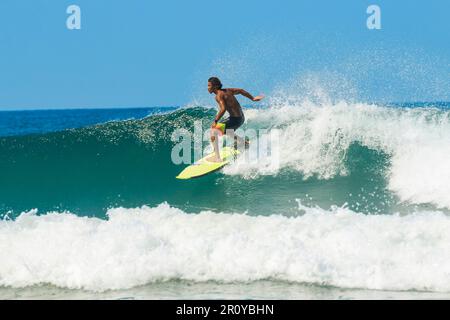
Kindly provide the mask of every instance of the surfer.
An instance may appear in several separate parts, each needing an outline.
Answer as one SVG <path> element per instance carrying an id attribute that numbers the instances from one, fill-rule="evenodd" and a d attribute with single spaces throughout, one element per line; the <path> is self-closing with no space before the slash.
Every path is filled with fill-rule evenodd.
<path id="1" fill-rule="evenodd" d="M 215 162 L 220 162 L 221 160 L 219 151 L 217 134 L 226 134 L 241 144 L 245 143 L 245 147 L 247 148 L 249 143 L 247 139 L 245 141 L 233 132 L 240 127 L 244 123 L 245 119 L 241 106 L 235 96 L 236 95 L 240 94 L 248 98 L 253 101 L 259 101 L 265 97 L 262 95 L 254 97 L 245 90 L 237 88 L 222 88 L 222 82 L 216 77 L 212 77 L 208 79 L 208 91 L 211 95 L 213 93 L 216 95 L 215 99 L 219 106 L 219 111 L 214 120 L 211 126 L 211 141 L 213 145 L 215 154 L 208 159 L 208 161 Z M 226 111 L 229 113 L 229 117 L 225 120 L 219 121 Z"/>

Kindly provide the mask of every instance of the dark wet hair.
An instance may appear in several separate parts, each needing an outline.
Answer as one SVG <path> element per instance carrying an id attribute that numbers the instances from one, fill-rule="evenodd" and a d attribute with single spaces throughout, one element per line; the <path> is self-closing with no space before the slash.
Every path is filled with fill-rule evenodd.
<path id="1" fill-rule="evenodd" d="M 222 89 L 222 84 L 220 80 L 216 77 L 212 77 L 208 79 L 208 83 L 209 81 L 214 87 L 218 89 Z"/>

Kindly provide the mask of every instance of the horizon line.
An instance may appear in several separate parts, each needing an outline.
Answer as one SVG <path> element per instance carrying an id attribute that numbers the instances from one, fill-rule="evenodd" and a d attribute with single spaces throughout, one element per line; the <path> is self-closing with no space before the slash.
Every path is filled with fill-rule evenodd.
<path id="1" fill-rule="evenodd" d="M 54 107 L 56 108 L 43 107 L 17 108 L 6 109 L 0 108 L 0 112 L 17 111 L 52 111 L 75 110 L 96 110 L 127 109 L 141 109 L 164 108 L 178 108 L 181 106 L 125 106 L 108 106 L 104 107 Z"/>

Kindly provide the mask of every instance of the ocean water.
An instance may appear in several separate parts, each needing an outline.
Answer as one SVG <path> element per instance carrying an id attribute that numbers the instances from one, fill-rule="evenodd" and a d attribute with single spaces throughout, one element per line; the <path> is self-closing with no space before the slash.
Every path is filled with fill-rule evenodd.
<path id="1" fill-rule="evenodd" d="M 280 164 L 276 168 L 238 160 L 222 170 L 198 179 L 183 181 L 174 178 L 186 165 L 176 165 L 171 160 L 171 150 L 176 143 L 170 138 L 175 129 L 193 130 L 195 121 L 200 121 L 204 129 L 208 128 L 216 110 L 207 107 L 171 108 L 22 111 L 0 112 L 0 299 L 79 299 L 191 299 L 361 299 L 450 298 L 450 103 L 401 103 L 386 105 L 349 102 L 315 103 L 308 101 L 293 102 L 285 100 L 264 108 L 246 109 L 245 129 L 277 129 L 280 134 Z"/>

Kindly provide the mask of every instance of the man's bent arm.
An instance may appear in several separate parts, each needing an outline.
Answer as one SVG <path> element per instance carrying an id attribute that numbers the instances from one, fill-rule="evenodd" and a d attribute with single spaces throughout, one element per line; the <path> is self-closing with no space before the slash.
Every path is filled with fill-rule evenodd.
<path id="1" fill-rule="evenodd" d="M 223 116 L 226 111 L 224 99 L 221 97 L 217 99 L 219 100 L 218 101 L 220 109 L 218 113 L 215 118 L 215 122 L 218 122 L 222 116 Z"/>

